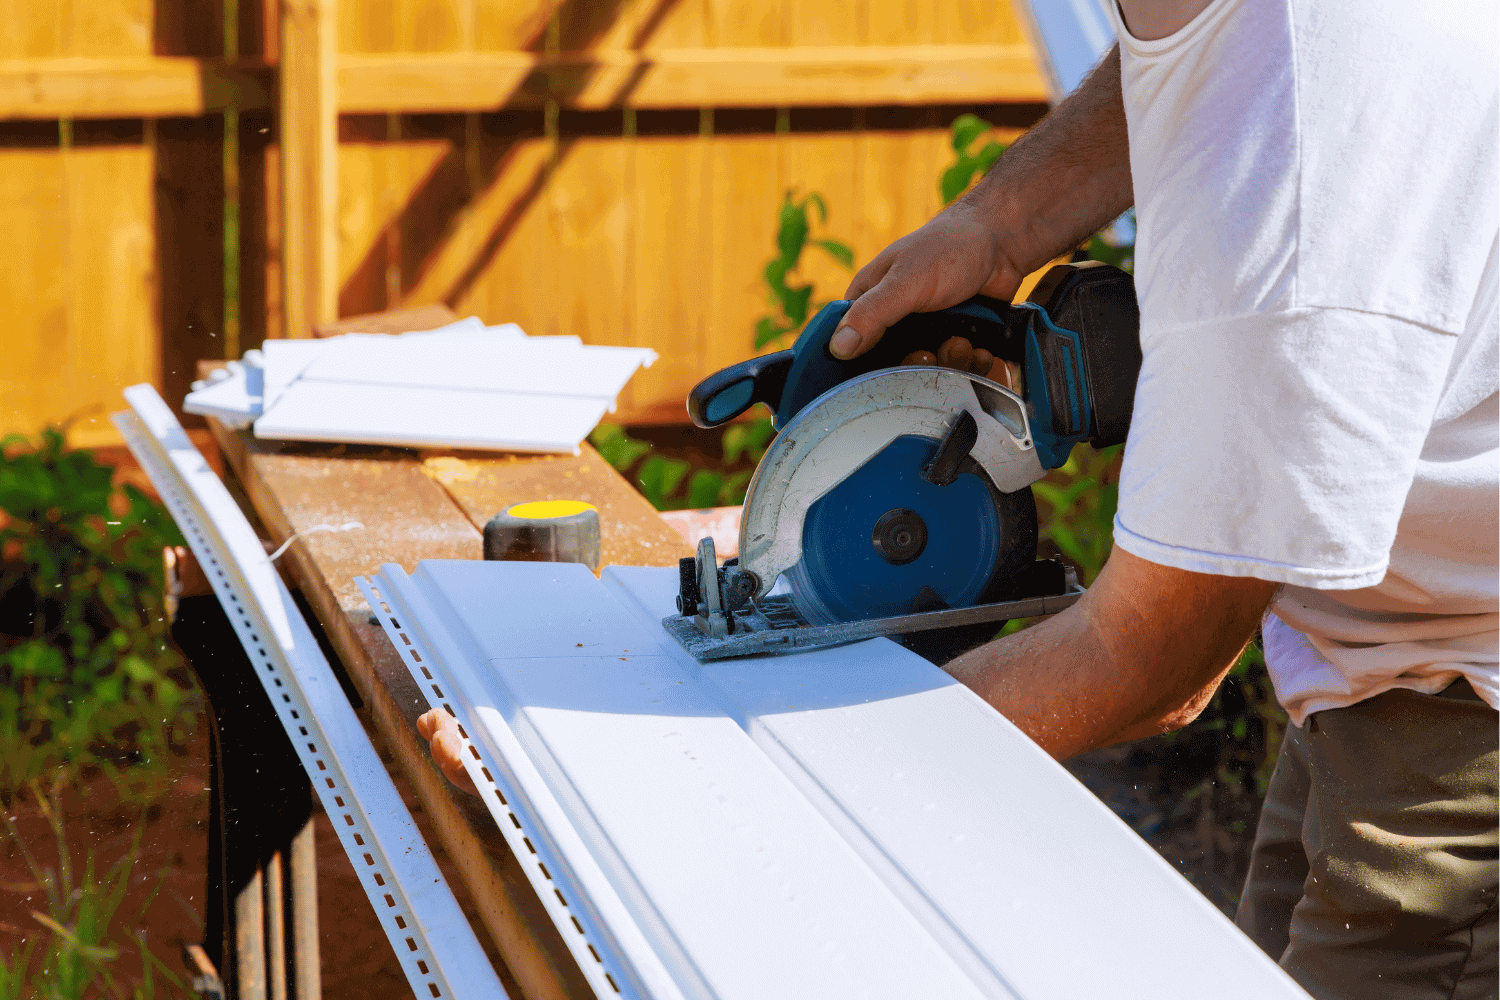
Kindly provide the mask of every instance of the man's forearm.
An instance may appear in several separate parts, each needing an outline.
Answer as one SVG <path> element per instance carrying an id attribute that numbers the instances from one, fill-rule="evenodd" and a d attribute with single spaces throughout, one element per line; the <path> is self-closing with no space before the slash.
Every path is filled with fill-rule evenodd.
<path id="1" fill-rule="evenodd" d="M 1054 757 L 1062 759 L 1090 749 L 1175 729 L 1197 716 L 1254 631 L 1276 586 L 1256 579 L 1215 577 L 1158 566 L 1117 549 L 1098 579 L 1077 605 L 1020 633 L 989 643 L 949 663 L 943 668 L 1011 720 Z"/>
<path id="2" fill-rule="evenodd" d="M 960 202 L 1006 237 L 1004 244 L 1020 274 L 1027 274 L 1074 247 L 1133 205 L 1127 129 L 1121 92 L 1119 51 L 1115 46 L 1078 89 L 1043 120 L 1008 149 L 996 165 Z"/>

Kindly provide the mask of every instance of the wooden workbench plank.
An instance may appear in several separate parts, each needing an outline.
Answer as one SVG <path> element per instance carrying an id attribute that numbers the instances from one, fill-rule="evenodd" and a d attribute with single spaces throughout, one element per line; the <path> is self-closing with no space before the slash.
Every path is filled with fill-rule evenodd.
<path id="1" fill-rule="evenodd" d="M 366 449 L 340 454 L 338 448 L 277 445 L 255 440 L 209 420 L 217 440 L 274 542 L 281 542 L 293 532 L 319 523 L 342 524 L 355 519 L 366 526 L 361 530 L 313 535 L 297 541 L 282 558 L 283 567 L 300 587 L 371 712 L 381 736 L 399 760 L 498 949 L 527 999 L 590 997 L 591 993 L 507 847 L 480 805 L 456 793 L 432 763 L 426 744 L 415 731 L 414 720 L 428 706 L 381 630 L 369 622 L 369 610 L 352 582 L 354 575 L 374 573 L 382 563 L 393 560 L 412 570 L 420 559 L 474 559 L 481 554 L 480 534 L 406 451 Z"/>
<path id="2" fill-rule="evenodd" d="M 578 456 L 496 456 L 466 453 L 459 457 L 449 453 L 426 456 L 422 468 L 435 483 L 439 482 L 478 530 L 497 513 L 511 504 L 533 500 L 574 499 L 590 503 L 598 509 L 602 528 L 601 551 L 603 565 L 675 566 L 679 558 L 693 554 L 680 535 L 619 475 L 585 442 Z"/>

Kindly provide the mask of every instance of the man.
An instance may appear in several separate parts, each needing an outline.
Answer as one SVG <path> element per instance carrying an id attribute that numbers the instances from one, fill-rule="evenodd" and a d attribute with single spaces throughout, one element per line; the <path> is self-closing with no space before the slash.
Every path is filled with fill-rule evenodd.
<path id="1" fill-rule="evenodd" d="M 961 657 L 946 667 L 1057 757 L 1170 729 L 1194 718 L 1264 616 L 1269 672 L 1293 720 L 1261 823 L 1238 923 L 1318 998 L 1495 996 L 1496 990 L 1496 435 L 1497 33 L 1493 5 L 1369 3 L 1322 10 L 1310 0 L 1121 1 L 1120 44 L 1076 94 L 1011 149 L 972 193 L 878 256 L 856 276 L 834 353 L 854 357 L 904 314 L 948 307 L 978 292 L 1009 299 L 1024 276 L 1135 204 L 1143 365 L 1122 473 L 1115 553 L 1086 597 L 1068 612 Z"/>
<path id="2" fill-rule="evenodd" d="M 1120 44 L 1070 99 L 1008 151 L 976 189 L 864 267 L 848 290 L 853 303 L 830 346 L 844 357 L 861 354 L 899 317 L 957 304 L 977 292 L 1010 299 L 1023 278 L 1135 204 L 1143 364 L 1122 472 L 1114 554 L 1086 596 L 1069 611 L 962 656 L 945 667 L 1057 757 L 1169 730 L 1194 718 L 1262 620 L 1272 680 L 1293 721 L 1268 798 L 1238 922 L 1318 998 L 1496 996 L 1497 456 L 1497 103 L 1496 8 L 1447 2 L 1416 12 L 1391 0 L 1321 10 L 1310 0 L 1121 0 Z M 448 774 L 462 781 L 456 736 L 422 721 Z"/>

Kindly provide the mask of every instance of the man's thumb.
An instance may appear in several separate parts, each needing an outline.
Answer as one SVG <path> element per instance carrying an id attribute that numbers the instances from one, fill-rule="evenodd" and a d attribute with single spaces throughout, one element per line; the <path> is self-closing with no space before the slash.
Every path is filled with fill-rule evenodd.
<path id="1" fill-rule="evenodd" d="M 857 298 L 851 305 L 829 343 L 829 350 L 835 357 L 846 360 L 859 356 L 875 346 L 889 326 L 905 316 L 910 310 L 891 282 L 888 275 Z"/>

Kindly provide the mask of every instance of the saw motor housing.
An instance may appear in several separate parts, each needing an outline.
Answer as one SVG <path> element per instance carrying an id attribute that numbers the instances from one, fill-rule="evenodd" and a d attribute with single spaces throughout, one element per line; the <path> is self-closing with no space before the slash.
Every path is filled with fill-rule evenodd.
<path id="1" fill-rule="evenodd" d="M 889 327 L 879 342 L 858 359 L 836 359 L 827 346 L 852 301 L 840 300 L 827 304 L 810 322 L 791 349 L 748 360 L 715 373 L 698 384 L 688 397 L 688 413 L 697 427 L 712 428 L 727 423 L 759 402 L 770 408 L 778 431 L 809 403 L 833 387 L 868 372 L 897 367 L 913 350 L 935 350 L 948 338 L 958 336 L 1025 370 L 1025 402 L 1033 418 L 1035 437 L 1046 454 L 1045 469 L 1061 466 L 1074 444 L 1086 441 L 1097 449 L 1124 442 L 1130 422 L 1135 387 L 1141 363 L 1138 304 L 1131 275 L 1110 265 L 1088 261 L 1055 265 L 1039 281 L 1024 303 L 1013 305 L 981 294 L 941 312 L 913 313 Z"/>
<path id="2" fill-rule="evenodd" d="M 1063 462 L 1082 440 L 1102 448 L 1125 440 L 1140 363 L 1138 312 L 1131 276 L 1107 265 L 1089 262 L 1054 266 L 1025 301 L 1014 306 L 982 295 L 941 312 L 912 314 L 892 325 L 873 349 L 850 361 L 834 358 L 827 346 L 850 302 L 831 302 L 811 321 L 792 349 L 732 366 L 705 379 L 689 396 L 689 414 L 702 428 L 723 425 L 759 401 L 772 409 L 778 434 L 751 479 L 742 516 L 739 559 L 719 568 L 711 548 L 684 562 L 679 621 L 667 620 L 671 632 L 689 618 L 722 656 L 806 646 L 810 633 L 789 643 L 784 632 L 892 623 L 888 631 L 938 628 L 961 608 L 966 622 L 1001 620 L 1022 613 L 1015 602 L 1081 593 L 1056 563 L 1035 561 L 1037 525 L 1030 485 Z M 902 363 L 914 351 L 933 351 L 955 336 L 1024 370 L 1023 395 L 967 371 Z M 780 578 L 791 597 L 778 602 L 771 590 Z M 684 633 L 678 639 L 704 657 L 704 647 Z M 738 616 L 740 633 L 756 632 L 760 639 L 733 641 Z M 974 617 L 980 608 L 993 609 L 993 618 Z"/>

